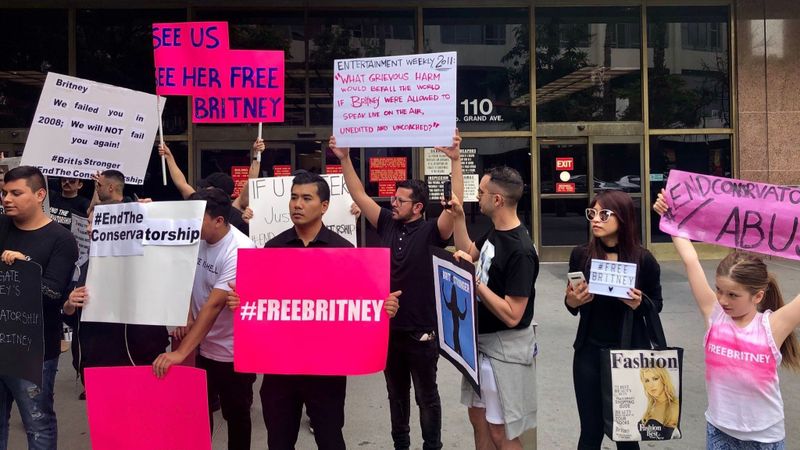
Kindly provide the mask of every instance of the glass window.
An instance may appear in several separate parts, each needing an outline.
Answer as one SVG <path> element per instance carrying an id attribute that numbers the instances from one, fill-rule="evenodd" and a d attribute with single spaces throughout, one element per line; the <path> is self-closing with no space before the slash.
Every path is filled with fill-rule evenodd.
<path id="1" fill-rule="evenodd" d="M 365 170 L 366 174 L 363 181 L 367 194 L 373 197 L 389 197 L 395 194 L 396 182 L 412 178 L 412 148 L 390 148 L 386 149 L 374 148 L 364 149 L 365 155 Z M 351 158 L 354 153 L 351 151 Z M 355 159 L 352 164 L 356 164 Z"/>
<path id="2" fill-rule="evenodd" d="M 423 13 L 424 23 L 424 52 L 458 51 L 457 97 L 457 116 L 459 129 L 464 131 L 530 130 L 530 91 L 529 10 L 524 8 L 482 8 L 478 9 L 425 9 Z"/>
<path id="3" fill-rule="evenodd" d="M 163 185 L 162 177 L 161 160 L 156 150 L 151 153 L 144 179 L 144 183 L 140 186 L 132 185 L 126 185 L 126 195 L 130 195 L 134 192 L 141 198 L 151 198 L 155 200 L 181 200 L 182 196 L 170 179 L 168 172 L 167 174 L 167 186 Z M 188 176 L 188 143 L 184 141 L 165 142 L 169 147 L 174 157 L 177 164 L 184 174 Z"/>
<path id="4" fill-rule="evenodd" d="M 545 194 L 588 194 L 587 176 L 588 158 L 587 146 L 586 142 L 578 143 L 566 143 L 562 142 L 548 143 L 542 140 L 539 145 L 540 177 L 540 193 Z"/>
<path id="5" fill-rule="evenodd" d="M 77 76 L 83 78 L 149 93 L 155 93 L 152 29 L 152 24 L 159 22 L 181 22 L 186 20 L 186 10 L 79 10 L 77 14 Z M 172 96 L 167 99 L 165 110 L 162 116 L 165 134 L 186 134 L 188 115 L 186 97 Z"/>
<path id="6" fill-rule="evenodd" d="M 310 118 L 312 126 L 332 124 L 333 110 L 333 61 L 337 59 L 415 54 L 415 15 L 413 10 L 383 11 L 326 11 L 314 10 L 310 13 L 308 29 Z"/>
<path id="7" fill-rule="evenodd" d="M 641 193 L 641 180 L 640 145 L 636 143 L 615 143 L 611 144 L 593 144 L 594 177 L 594 192 L 605 190 L 620 190 L 631 193 Z"/>
<path id="8" fill-rule="evenodd" d="M 0 78 L 0 127 L 16 127 L 21 128 L 30 126 L 47 73 L 51 71 L 64 74 L 68 74 L 67 17 L 66 10 L 6 10 L 0 13 Z"/>
<path id="9" fill-rule="evenodd" d="M 254 50 L 283 50 L 285 54 L 285 121 L 281 123 L 270 124 L 270 126 L 290 125 L 295 126 L 305 126 L 305 52 L 306 48 L 303 11 L 232 11 L 200 10 L 196 13 L 199 20 L 228 21 L 230 36 L 230 45 L 232 49 Z"/>
<path id="10" fill-rule="evenodd" d="M 536 84 L 537 122 L 600 121 L 638 121 L 642 120 L 641 91 L 640 12 L 638 7 L 544 7 L 536 9 Z"/>
<path id="11" fill-rule="evenodd" d="M 585 217 L 585 211 L 590 201 L 586 198 L 548 198 L 541 200 L 541 240 L 543 246 L 571 246 L 583 244 L 588 241 L 589 224 Z"/>
<path id="12" fill-rule="evenodd" d="M 652 197 L 648 206 L 652 204 L 660 190 L 665 187 L 670 170 L 674 169 L 722 177 L 732 177 L 731 160 L 731 135 L 676 135 L 674 136 L 651 136 L 650 141 L 650 180 Z M 653 242 L 669 242 L 671 238 L 658 229 L 659 218 L 657 214 L 651 211 L 651 234 Z"/>
<path id="13" fill-rule="evenodd" d="M 728 6 L 700 6 L 692 7 L 682 6 L 678 7 L 647 7 L 648 33 L 648 63 L 649 119 L 651 128 L 730 128 L 729 36 Z"/>

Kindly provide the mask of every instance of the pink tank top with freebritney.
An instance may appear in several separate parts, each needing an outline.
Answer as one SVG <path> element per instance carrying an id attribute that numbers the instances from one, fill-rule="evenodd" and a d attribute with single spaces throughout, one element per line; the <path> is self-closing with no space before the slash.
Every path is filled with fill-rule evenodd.
<path id="1" fill-rule="evenodd" d="M 705 415 L 708 422 L 739 439 L 763 442 L 774 442 L 784 439 L 784 412 L 777 371 L 782 358 L 773 338 L 769 322 L 770 310 L 757 314 L 745 328 L 739 328 L 717 303 L 709 319 L 710 325 L 705 338 L 706 381 L 708 397 L 708 408 Z"/>

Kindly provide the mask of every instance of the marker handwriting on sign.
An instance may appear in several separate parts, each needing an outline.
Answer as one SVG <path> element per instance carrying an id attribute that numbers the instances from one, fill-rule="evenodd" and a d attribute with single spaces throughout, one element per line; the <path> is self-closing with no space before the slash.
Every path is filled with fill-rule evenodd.
<path id="1" fill-rule="evenodd" d="M 153 45 L 155 49 L 163 47 L 178 47 L 186 45 L 196 48 L 214 49 L 220 47 L 222 35 L 227 40 L 228 29 L 220 30 L 219 25 L 213 25 L 192 27 L 187 30 L 185 27 L 175 26 L 160 26 L 154 23 L 153 30 Z"/>

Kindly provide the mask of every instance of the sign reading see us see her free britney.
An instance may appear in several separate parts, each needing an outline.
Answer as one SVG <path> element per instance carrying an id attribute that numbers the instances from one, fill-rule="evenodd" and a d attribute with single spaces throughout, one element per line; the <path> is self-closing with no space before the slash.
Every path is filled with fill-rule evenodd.
<path id="1" fill-rule="evenodd" d="M 339 147 L 405 147 L 450 146 L 456 125 L 456 52 L 341 60 L 334 60 L 334 102 L 333 131 Z"/>
<path id="2" fill-rule="evenodd" d="M 45 175 L 52 176 L 88 179 L 97 171 L 113 169 L 123 172 L 127 184 L 143 184 L 146 170 L 163 106 L 154 95 L 50 72 L 45 82 L 22 157 L 22 164 L 39 167 Z"/>
<path id="3" fill-rule="evenodd" d="M 597 259 L 591 259 L 591 269 L 588 283 L 589 293 L 614 297 L 630 299 L 629 290 L 635 287 L 637 268 L 637 264 L 603 260 Z"/>

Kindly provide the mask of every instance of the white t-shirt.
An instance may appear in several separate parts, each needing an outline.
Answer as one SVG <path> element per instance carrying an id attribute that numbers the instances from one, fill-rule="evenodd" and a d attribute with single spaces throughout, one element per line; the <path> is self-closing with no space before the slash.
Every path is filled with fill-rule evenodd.
<path id="1" fill-rule="evenodd" d="M 217 243 L 210 245 L 204 241 L 200 242 L 197 264 L 198 266 L 195 274 L 192 292 L 192 314 L 196 319 L 203 305 L 207 302 L 213 288 L 230 291 L 229 282 L 235 281 L 237 264 L 237 249 L 242 248 L 255 248 L 255 244 L 248 237 L 231 225 L 229 232 Z M 200 343 L 199 352 L 201 356 L 220 362 L 233 362 L 233 313 L 226 306 L 220 313 L 206 336 Z"/>

